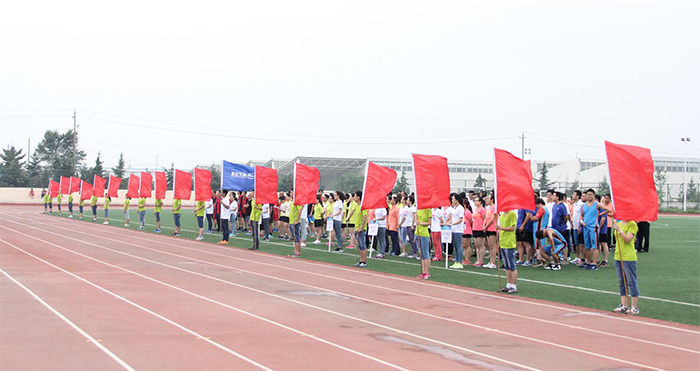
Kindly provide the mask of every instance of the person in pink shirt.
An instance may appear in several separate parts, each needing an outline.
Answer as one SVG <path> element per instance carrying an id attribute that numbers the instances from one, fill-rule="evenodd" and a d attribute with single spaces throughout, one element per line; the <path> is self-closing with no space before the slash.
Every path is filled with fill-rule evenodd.
<path id="1" fill-rule="evenodd" d="M 399 220 L 399 207 L 397 207 L 398 201 L 396 195 L 393 195 L 389 201 L 390 207 L 387 218 L 387 229 L 388 235 L 391 241 L 391 247 L 388 253 L 390 255 L 399 255 L 401 251 L 399 244 L 398 224 Z"/>
<path id="2" fill-rule="evenodd" d="M 481 197 L 476 197 L 474 201 L 476 208 L 472 214 L 472 233 L 475 240 L 475 244 L 477 255 L 476 262 L 472 265 L 479 267 L 483 266 L 483 262 L 485 255 L 485 239 L 484 225 L 487 212 L 483 206 L 485 200 Z"/>
<path id="3" fill-rule="evenodd" d="M 464 230 L 462 238 L 462 244 L 465 257 L 462 264 L 466 266 L 471 265 L 470 259 L 472 254 L 471 240 L 473 232 L 472 231 L 472 226 L 473 222 L 472 217 L 472 211 L 471 206 L 469 202 L 465 202 L 464 207 L 465 212 L 464 215 Z"/>
<path id="4" fill-rule="evenodd" d="M 485 268 L 494 269 L 496 268 L 495 260 L 499 249 L 496 239 L 496 228 L 498 221 L 498 216 L 495 205 L 495 197 L 493 194 L 489 194 L 486 199 L 487 208 L 486 209 L 486 220 L 484 228 L 486 237 L 486 243 L 490 253 L 490 262 L 482 266 Z"/>

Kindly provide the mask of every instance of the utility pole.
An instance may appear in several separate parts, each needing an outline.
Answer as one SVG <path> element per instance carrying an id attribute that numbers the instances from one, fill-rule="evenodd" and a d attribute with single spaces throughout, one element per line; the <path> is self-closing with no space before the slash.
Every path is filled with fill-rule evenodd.
<path id="1" fill-rule="evenodd" d="M 525 151 L 525 136 L 523 131 L 522 134 L 519 138 L 521 139 L 521 159 L 523 159 L 524 161 Z"/>
<path id="2" fill-rule="evenodd" d="M 77 141 L 77 114 L 75 109 L 74 111 L 73 117 L 74 121 L 73 143 L 73 163 L 72 175 L 73 177 L 76 173 L 77 157 L 76 145 Z"/>

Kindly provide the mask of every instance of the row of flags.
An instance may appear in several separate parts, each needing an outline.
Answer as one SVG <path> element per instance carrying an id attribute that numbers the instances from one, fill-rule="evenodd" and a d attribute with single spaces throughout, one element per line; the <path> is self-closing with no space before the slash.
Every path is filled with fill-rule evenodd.
<path id="1" fill-rule="evenodd" d="M 658 208 L 658 198 L 653 175 L 654 166 L 650 150 L 645 148 L 611 143 L 606 140 L 605 144 L 614 211 L 616 219 L 652 221 L 657 220 Z M 494 149 L 494 176 L 497 212 L 520 209 L 535 209 L 532 171 L 530 161 L 523 160 L 504 150 Z M 442 156 L 413 154 L 412 159 L 416 204 L 417 209 L 435 208 L 449 205 L 450 186 L 449 171 L 446 158 Z M 278 199 L 278 170 L 259 166 L 251 167 L 222 161 L 222 189 L 238 191 L 254 191 L 257 204 L 276 203 Z M 394 187 L 397 177 L 396 171 L 368 161 L 365 173 L 361 209 L 387 208 L 386 197 Z M 94 196 L 104 197 L 106 185 L 107 196 L 116 198 L 122 179 L 111 175 L 108 180 L 96 175 L 92 184 L 75 177 L 61 177 L 59 182 L 50 179 L 49 190 L 52 196 L 80 192 L 82 201 Z M 173 178 L 174 199 L 190 200 L 194 178 L 195 201 L 205 201 L 212 197 L 211 183 L 212 175 L 209 170 L 195 168 L 192 173 L 176 169 Z M 320 180 L 320 171 L 316 168 L 295 162 L 294 173 L 293 200 L 296 205 L 315 204 Z M 127 198 L 151 197 L 155 177 L 155 198 L 164 199 L 167 186 L 165 171 L 152 173 L 142 172 L 140 176 L 133 174 L 128 177 Z"/>

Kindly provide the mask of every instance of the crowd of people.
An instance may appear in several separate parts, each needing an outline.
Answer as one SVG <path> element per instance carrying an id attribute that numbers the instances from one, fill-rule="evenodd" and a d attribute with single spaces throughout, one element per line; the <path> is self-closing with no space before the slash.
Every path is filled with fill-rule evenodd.
<path id="1" fill-rule="evenodd" d="M 375 260 L 391 256 L 421 260 L 421 272 L 416 278 L 430 279 L 431 261 L 451 261 L 450 269 L 463 269 L 468 266 L 490 269 L 500 268 L 506 271 L 507 284 L 502 292 L 517 293 L 517 267 L 540 267 L 552 271 L 560 271 L 563 265 L 572 264 L 590 271 L 609 266 L 609 250 L 617 245 L 615 263 L 620 280 L 621 297 L 631 294 L 632 303 L 622 300 L 615 312 L 637 314 L 636 252 L 649 251 L 641 244 L 634 246 L 639 227 L 636 222 L 617 222 L 612 219 L 611 195 L 597 195 L 593 189 L 583 192 L 576 190 L 571 196 L 549 189 L 545 199 L 535 196 L 535 209 L 497 212 L 495 194 L 487 191 L 452 193 L 448 205 L 440 208 L 416 209 L 415 195 L 402 192 L 387 195 L 387 208 L 361 210 L 362 192 L 347 193 L 318 191 L 315 204 L 294 205 L 292 192 L 281 192 L 275 204 L 256 204 L 252 192 L 214 191 L 211 200 L 196 202 L 194 213 L 199 230 L 196 240 L 204 240 L 204 234 L 221 233 L 220 245 L 227 245 L 231 236 L 241 233 L 253 236 L 251 250 L 258 250 L 261 242 L 275 238 L 292 241 L 294 248 L 290 257 L 300 257 L 308 239 L 313 244 L 326 244 L 335 252 L 358 248 L 360 257 L 357 267 L 367 267 L 368 248 L 376 251 Z M 174 199 L 172 209 L 175 236 L 180 236 L 182 201 Z M 146 198 L 138 198 L 139 229 L 145 229 Z M 155 233 L 160 233 L 163 200 L 156 200 L 153 210 L 156 218 Z M 109 224 L 110 197 L 106 197 L 101 207 L 104 211 L 105 224 Z M 124 203 L 125 227 L 130 225 L 130 201 L 128 197 Z M 97 220 L 98 198 L 94 195 L 90 200 L 93 221 Z M 46 213 L 52 212 L 52 198 L 42 191 Z M 69 217 L 73 217 L 73 194 L 67 201 Z M 84 200 L 79 200 L 79 219 L 83 218 Z M 61 195 L 58 195 L 58 211 L 61 215 Z"/>

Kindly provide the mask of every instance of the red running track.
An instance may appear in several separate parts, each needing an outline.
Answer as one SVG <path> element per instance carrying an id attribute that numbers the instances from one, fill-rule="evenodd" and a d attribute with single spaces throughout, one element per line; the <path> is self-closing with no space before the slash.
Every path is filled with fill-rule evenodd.
<path id="1" fill-rule="evenodd" d="M 205 243 L 46 216 L 23 208 L 2 207 L 0 223 L 0 369 L 261 369 L 290 370 L 399 369 L 447 370 L 452 369 L 700 369 L 700 328 L 602 312 L 583 308 L 492 293 L 329 264 L 319 263 Z"/>

